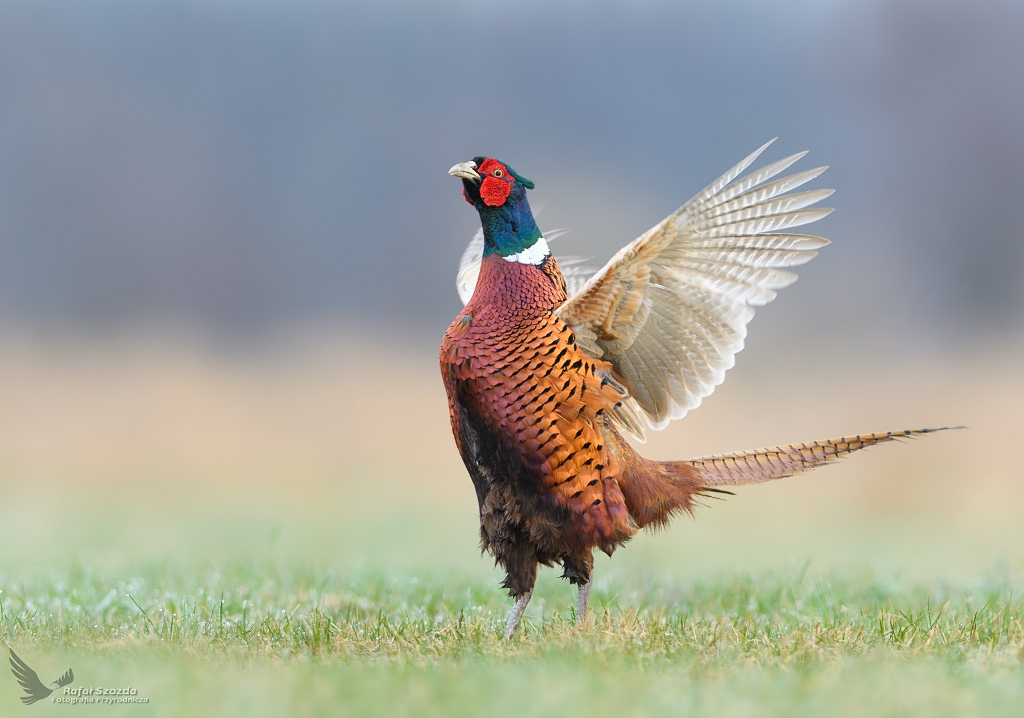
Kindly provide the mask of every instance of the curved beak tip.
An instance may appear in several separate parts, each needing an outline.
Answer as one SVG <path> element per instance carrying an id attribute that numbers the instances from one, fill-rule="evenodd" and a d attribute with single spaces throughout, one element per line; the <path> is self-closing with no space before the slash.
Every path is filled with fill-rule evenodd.
<path id="1" fill-rule="evenodd" d="M 466 179 L 481 180 L 480 175 L 475 171 L 476 163 L 470 160 L 469 162 L 459 163 L 450 168 L 448 172 L 449 175 Z"/>

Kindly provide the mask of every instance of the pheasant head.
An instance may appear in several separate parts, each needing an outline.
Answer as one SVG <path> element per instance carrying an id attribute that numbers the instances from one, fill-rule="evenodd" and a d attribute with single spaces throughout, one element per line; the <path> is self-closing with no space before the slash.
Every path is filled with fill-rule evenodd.
<path id="1" fill-rule="evenodd" d="M 544 240 L 532 214 L 526 194 L 527 190 L 534 188 L 534 183 L 516 172 L 507 164 L 493 158 L 479 156 L 468 162 L 456 164 L 449 170 L 449 174 L 462 179 L 464 199 L 476 208 L 480 216 L 485 242 L 483 255 L 496 254 L 505 257 L 517 256 Z"/>

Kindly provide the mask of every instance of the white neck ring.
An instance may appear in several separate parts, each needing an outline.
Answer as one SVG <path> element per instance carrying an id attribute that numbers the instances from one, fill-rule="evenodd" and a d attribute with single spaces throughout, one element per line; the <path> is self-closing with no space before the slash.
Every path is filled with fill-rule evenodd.
<path id="1" fill-rule="evenodd" d="M 547 243 L 542 235 L 534 244 L 518 253 L 507 256 L 502 256 L 506 261 L 532 265 L 539 265 L 551 254 Z"/>

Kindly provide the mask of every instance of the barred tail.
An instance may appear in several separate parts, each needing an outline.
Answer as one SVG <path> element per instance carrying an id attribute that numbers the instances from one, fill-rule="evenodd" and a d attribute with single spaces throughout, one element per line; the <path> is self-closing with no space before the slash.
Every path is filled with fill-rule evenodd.
<path id="1" fill-rule="evenodd" d="M 664 462 L 672 473 L 692 474 L 695 469 L 700 481 L 705 487 L 759 483 L 781 478 L 803 472 L 834 461 L 856 451 L 873 445 L 939 431 L 966 428 L 962 426 L 954 426 L 866 434 L 848 437 L 726 454 L 720 454 L 673 462 Z"/>

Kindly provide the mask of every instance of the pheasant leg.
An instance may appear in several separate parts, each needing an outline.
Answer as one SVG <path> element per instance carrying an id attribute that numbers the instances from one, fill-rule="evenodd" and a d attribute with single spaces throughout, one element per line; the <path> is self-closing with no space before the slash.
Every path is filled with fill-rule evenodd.
<path id="1" fill-rule="evenodd" d="M 577 626 L 582 625 L 586 621 L 589 607 L 589 597 L 592 585 L 592 579 L 588 579 L 585 584 L 578 584 L 578 600 L 576 616 L 576 622 Z"/>
<path id="2" fill-rule="evenodd" d="M 505 638 L 510 639 L 516 631 L 519 625 L 532 596 L 532 589 L 517 599 L 509 615 L 506 626 L 505 633 Z"/>

